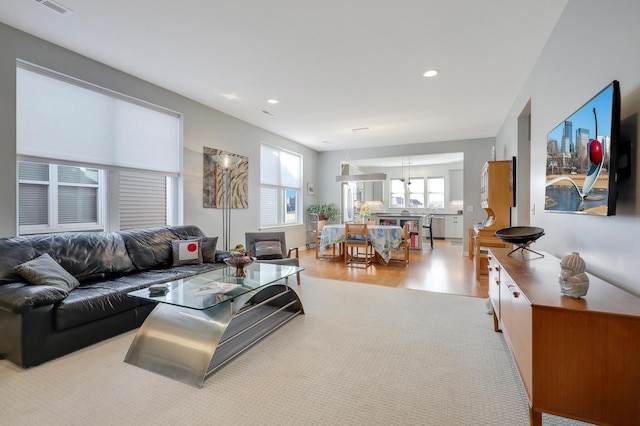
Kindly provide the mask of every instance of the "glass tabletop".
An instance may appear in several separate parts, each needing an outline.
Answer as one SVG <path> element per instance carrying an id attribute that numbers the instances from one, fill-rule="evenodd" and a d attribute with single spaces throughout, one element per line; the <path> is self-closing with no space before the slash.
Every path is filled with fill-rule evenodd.
<path id="1" fill-rule="evenodd" d="M 295 274 L 305 269 L 299 267 L 256 262 L 244 268 L 247 276 L 242 278 L 232 276 L 236 269 L 232 267 L 226 267 L 187 278 L 166 282 L 168 287 L 166 292 L 158 294 L 150 293 L 148 288 L 138 290 L 128 293 L 128 296 L 151 301 L 170 304 L 194 309 L 203 310 L 227 301 L 258 288 L 266 286 Z"/>

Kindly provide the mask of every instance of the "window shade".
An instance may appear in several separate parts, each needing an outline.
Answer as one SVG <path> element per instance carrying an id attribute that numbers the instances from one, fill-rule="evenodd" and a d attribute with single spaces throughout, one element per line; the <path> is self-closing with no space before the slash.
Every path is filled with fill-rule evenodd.
<path id="1" fill-rule="evenodd" d="M 271 188 L 262 187 L 261 190 L 260 221 L 260 227 L 274 226 L 278 224 L 277 193 L 277 189 Z"/>
<path id="2" fill-rule="evenodd" d="M 180 115 L 115 93 L 19 62 L 16 72 L 17 100 L 17 155 L 120 168 L 129 168 L 155 171 L 177 175 L 180 169 Z"/>
<path id="3" fill-rule="evenodd" d="M 30 184 L 20 184 L 19 197 L 20 208 L 19 215 L 19 226 L 26 226 L 44 225 L 48 224 L 48 205 L 49 201 L 48 194 L 48 185 Z"/>
<path id="4" fill-rule="evenodd" d="M 97 206 L 98 188 L 65 186 L 59 186 L 58 193 L 58 223 L 62 225 L 78 223 L 96 223 L 98 219 Z"/>
<path id="5" fill-rule="evenodd" d="M 119 215 L 120 230 L 134 229 L 167 226 L 166 196 L 166 177 L 150 173 L 124 172 L 120 172 L 119 177 Z"/>
<path id="6" fill-rule="evenodd" d="M 262 144 L 261 147 L 260 167 L 261 184 L 273 185 L 294 188 L 301 188 L 301 158 L 299 154 L 289 153 L 285 151 Z"/>

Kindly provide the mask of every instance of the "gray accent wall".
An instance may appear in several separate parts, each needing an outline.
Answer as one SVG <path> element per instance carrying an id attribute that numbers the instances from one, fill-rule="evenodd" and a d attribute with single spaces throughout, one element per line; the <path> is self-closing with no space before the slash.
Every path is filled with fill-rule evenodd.
<path id="1" fill-rule="evenodd" d="M 637 115 L 640 110 L 640 3 L 636 0 L 619 0 L 611 3 L 598 0 L 570 0 L 567 6 L 527 81 L 523 87 L 496 138 L 498 159 L 509 159 L 514 155 L 526 159 L 528 152 L 518 153 L 518 117 L 530 102 L 531 122 L 530 163 L 519 167 L 530 167 L 530 205 L 519 207 L 529 209 L 531 225 L 544 228 L 546 234 L 534 244 L 534 249 L 544 250 L 560 258 L 576 250 L 585 259 L 588 272 L 640 296 L 640 263 L 637 258 L 640 251 L 640 206 L 638 202 L 638 161 L 637 157 L 638 127 Z M 544 213 L 546 142 L 547 133 L 612 81 L 619 80 L 621 89 L 624 132 L 634 145 L 632 178 L 620 184 L 617 216 L 610 217 L 555 213 Z"/>
<path id="2" fill-rule="evenodd" d="M 179 204 L 176 222 L 197 225 L 209 236 L 221 236 L 222 209 L 203 209 L 202 188 L 203 146 L 226 150 L 249 157 L 249 209 L 232 209 L 231 242 L 244 242 L 244 231 L 257 231 L 259 227 L 259 146 L 263 142 L 302 154 L 304 158 L 303 168 L 304 172 L 303 182 L 312 182 L 316 173 L 317 153 L 301 145 L 174 93 L 65 49 L 0 23 L 0 129 L 0 200 L 0 237 L 14 236 L 17 232 L 17 211 L 16 148 L 15 73 L 16 59 L 21 59 L 142 100 L 183 113 L 183 170 L 178 198 Z M 286 228 L 288 246 L 302 246 L 305 242 L 305 228 L 301 225 Z"/>

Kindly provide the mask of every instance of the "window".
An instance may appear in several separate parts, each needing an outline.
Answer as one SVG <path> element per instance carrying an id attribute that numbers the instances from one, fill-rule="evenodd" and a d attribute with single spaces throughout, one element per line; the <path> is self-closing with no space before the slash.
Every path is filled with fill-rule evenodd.
<path id="1" fill-rule="evenodd" d="M 407 207 L 417 208 L 424 207 L 424 178 L 410 178 L 408 183 L 405 179 L 391 179 L 391 186 L 390 207 L 406 208 Z"/>
<path id="2" fill-rule="evenodd" d="M 301 196 L 302 157 L 301 155 L 263 144 L 261 145 L 260 164 L 261 197 L 260 206 L 260 226 L 264 228 L 285 225 L 300 224 L 302 220 L 300 211 L 302 203 Z"/>
<path id="3" fill-rule="evenodd" d="M 390 207 L 405 207 L 405 190 L 404 179 L 391 179 L 391 190 L 390 203 Z"/>
<path id="4" fill-rule="evenodd" d="M 18 161 L 19 183 L 18 211 L 20 234 L 25 234 L 47 232 L 59 232 L 79 230 L 102 230 L 102 217 L 101 213 L 102 197 L 101 184 L 103 180 L 103 174 L 99 169 L 73 166 L 51 164 L 22 161 Z"/>
<path id="5" fill-rule="evenodd" d="M 181 136 L 181 114 L 35 65 L 16 61 L 16 151 L 18 158 L 19 181 L 18 192 L 18 225 L 20 234 L 28 234 L 86 230 L 105 231 L 160 226 L 176 223 L 180 216 L 178 186 L 182 155 Z"/>
<path id="6" fill-rule="evenodd" d="M 119 230 L 166 226 L 168 222 L 167 217 L 167 188 L 172 179 L 158 174 L 138 172 L 119 172 L 119 193 L 118 198 Z"/>
<path id="7" fill-rule="evenodd" d="M 431 209 L 444 208 L 444 177 L 428 177 L 427 180 L 427 207 Z"/>
<path id="8" fill-rule="evenodd" d="M 180 172 L 181 149 L 180 142 L 180 114 L 155 105 L 95 86 L 58 73 L 18 61 L 16 68 L 16 150 L 18 155 L 57 160 L 62 163 L 91 164 L 112 168 L 158 171 L 176 175 Z"/>
<path id="9" fill-rule="evenodd" d="M 424 178 L 410 178 L 410 185 L 408 185 L 409 193 L 409 207 L 416 208 L 420 208 L 424 207 Z"/>
<path id="10" fill-rule="evenodd" d="M 173 178 L 153 173 L 122 171 L 110 171 L 92 168 L 25 161 L 18 161 L 19 180 L 18 201 L 19 233 L 23 235 L 31 234 L 79 231 L 109 231 L 162 226 L 168 225 L 168 209 L 169 189 L 173 184 Z M 110 183 L 117 191 L 109 191 Z M 113 176 L 113 183 L 106 177 Z"/>

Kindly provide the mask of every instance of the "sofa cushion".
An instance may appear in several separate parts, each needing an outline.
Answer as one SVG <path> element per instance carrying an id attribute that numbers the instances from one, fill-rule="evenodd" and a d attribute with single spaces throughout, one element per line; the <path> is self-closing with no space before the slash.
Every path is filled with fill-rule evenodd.
<path id="1" fill-rule="evenodd" d="M 12 283 L 24 280 L 20 274 L 15 270 L 16 266 L 32 259 L 38 256 L 30 243 L 29 237 L 15 237 L 11 238 L 4 238 L 0 239 L 0 268 L 0 285 Z"/>
<path id="2" fill-rule="evenodd" d="M 202 240 L 201 247 L 203 262 L 210 263 L 216 263 L 216 249 L 218 237 L 203 237 Z"/>
<path id="3" fill-rule="evenodd" d="M 123 239 L 117 232 L 84 232 L 82 233 L 67 233 L 56 236 L 53 246 L 55 251 L 51 252 L 53 258 L 59 261 L 61 265 L 81 282 L 93 280 L 102 275 L 108 276 L 118 274 L 123 274 L 135 271 L 135 267 L 130 258 Z"/>
<path id="4" fill-rule="evenodd" d="M 264 240 L 256 240 L 255 245 L 255 255 L 258 260 L 263 260 L 282 259 L 283 257 L 280 239 L 266 239 Z"/>
<path id="5" fill-rule="evenodd" d="M 121 231 L 120 234 L 124 240 L 129 255 L 133 263 L 138 270 L 144 270 L 156 268 L 163 268 L 171 266 L 173 261 L 172 248 L 172 240 L 184 240 L 190 237 L 204 237 L 203 233 L 197 226 L 176 226 L 174 227 L 164 227 L 125 231 Z"/>
<path id="6" fill-rule="evenodd" d="M 201 238 L 196 239 L 178 240 L 172 240 L 172 255 L 173 261 L 172 266 L 176 266 L 190 264 L 199 264 L 203 262 L 203 257 L 201 249 Z"/>
<path id="7" fill-rule="evenodd" d="M 16 266 L 15 270 L 32 284 L 37 285 L 49 285 L 64 290 L 69 291 L 75 288 L 80 284 L 78 280 L 55 261 L 49 254 L 46 253 L 34 259 Z"/>
<path id="8" fill-rule="evenodd" d="M 117 314 L 145 303 L 151 303 L 127 296 L 129 292 L 147 287 L 150 285 L 190 277 L 197 274 L 224 267 L 224 264 L 201 263 L 197 264 L 178 266 L 166 269 L 158 269 L 136 272 L 114 279 L 84 284 L 71 291 L 68 297 L 60 302 L 55 309 L 55 327 L 58 331 Z"/>
<path id="9" fill-rule="evenodd" d="M 123 274 L 136 270 L 126 249 L 124 241 L 117 232 L 79 232 L 75 233 L 45 234 L 0 239 L 0 285 L 24 280 L 15 270 L 15 266 L 33 259 L 43 254 L 47 253 L 55 260 L 68 272 L 82 282 L 110 275 Z"/>
<path id="10" fill-rule="evenodd" d="M 81 286 L 75 289 L 55 307 L 55 330 L 63 330 L 116 314 L 133 308 L 140 305 L 140 301 L 127 296 L 128 292 L 138 289 L 144 286 L 140 281 L 134 284 L 125 278 L 129 276 L 124 276 L 125 280 L 121 282 L 120 278 L 116 280 L 97 282 Z"/>
<path id="11" fill-rule="evenodd" d="M 69 291 L 46 285 L 30 285 L 22 282 L 9 283 L 11 284 L 0 285 L 0 311 L 2 309 L 15 314 L 21 314 L 39 306 L 55 304 L 68 297 Z M 2 330 L 0 328 L 0 335 Z"/>

